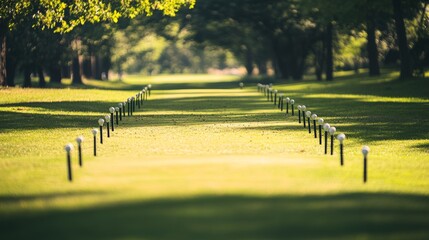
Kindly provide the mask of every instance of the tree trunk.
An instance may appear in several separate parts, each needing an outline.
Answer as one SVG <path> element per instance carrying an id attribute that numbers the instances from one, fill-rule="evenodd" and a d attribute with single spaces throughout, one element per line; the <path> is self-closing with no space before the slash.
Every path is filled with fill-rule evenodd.
<path id="1" fill-rule="evenodd" d="M 393 9 L 397 38 L 397 43 L 399 48 L 400 54 L 401 66 L 400 79 L 406 79 L 412 77 L 412 67 L 410 55 L 408 46 L 405 26 L 403 16 L 402 4 L 401 0 L 392 0 Z"/>
<path id="2" fill-rule="evenodd" d="M 31 79 L 31 67 L 29 66 L 24 66 L 24 80 L 23 87 L 30 87 L 32 86 Z"/>
<path id="3" fill-rule="evenodd" d="M 100 57 L 97 55 L 95 55 L 91 57 L 92 65 L 94 69 L 94 79 L 98 80 L 102 80 L 101 73 L 102 72 L 101 67 Z"/>
<path id="4" fill-rule="evenodd" d="M 93 78 L 92 63 L 91 58 L 84 57 L 82 63 L 82 72 L 83 76 L 87 79 L 91 79 Z"/>
<path id="5" fill-rule="evenodd" d="M 59 63 L 52 63 L 50 66 L 49 73 L 50 71 L 50 82 L 53 83 L 61 83 L 61 65 L 60 67 Z"/>
<path id="6" fill-rule="evenodd" d="M 250 50 L 248 46 L 245 51 L 245 65 L 246 71 L 248 76 L 251 76 L 253 72 L 253 55 L 251 49 Z"/>
<path id="7" fill-rule="evenodd" d="M 8 52 L 6 56 L 6 69 L 7 77 L 6 75 L 7 82 L 6 86 L 15 86 L 15 75 L 18 62 L 15 56 L 9 52 Z"/>
<path id="8" fill-rule="evenodd" d="M 267 61 L 265 60 L 261 60 L 261 59 L 256 62 L 259 74 L 259 75 L 264 76 L 266 76 L 268 73 L 267 65 Z"/>
<path id="9" fill-rule="evenodd" d="M 330 21 L 326 27 L 326 36 L 325 40 L 326 54 L 326 80 L 331 81 L 333 80 L 333 34 L 333 25 Z"/>
<path id="10" fill-rule="evenodd" d="M 70 66 L 66 64 L 62 64 L 64 65 L 61 65 L 61 76 L 65 78 L 71 78 L 71 75 Z"/>
<path id="11" fill-rule="evenodd" d="M 317 81 L 322 81 L 322 76 L 323 72 L 322 67 L 320 63 L 320 56 L 315 56 L 314 62 L 315 66 L 315 73 Z"/>
<path id="12" fill-rule="evenodd" d="M 40 65 L 37 70 L 38 75 L 39 79 L 39 87 L 43 87 L 42 88 L 46 86 L 46 83 L 44 75 L 43 69 Z"/>
<path id="13" fill-rule="evenodd" d="M 81 74 L 80 64 L 78 55 L 75 55 L 72 60 L 72 84 L 83 84 Z"/>
<path id="14" fill-rule="evenodd" d="M 374 19 L 370 17 L 368 17 L 367 22 L 366 33 L 367 31 L 367 46 L 369 65 L 369 75 L 372 76 L 376 76 L 380 75 L 380 70 L 378 58 L 378 50 L 376 41 L 375 30 L 375 26 Z"/>
<path id="15" fill-rule="evenodd" d="M 3 20 L 0 20 L 0 86 L 7 86 L 7 76 L 6 63 L 7 49 L 6 38 L 8 26 L 7 21 Z"/>

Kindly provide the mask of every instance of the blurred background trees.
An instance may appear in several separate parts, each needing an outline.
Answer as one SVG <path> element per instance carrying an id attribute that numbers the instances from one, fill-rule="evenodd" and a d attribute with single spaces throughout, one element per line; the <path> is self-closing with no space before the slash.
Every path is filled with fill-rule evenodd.
<path id="1" fill-rule="evenodd" d="M 23 79 L 22 84 L 26 87 L 31 86 L 31 76 L 38 76 L 41 88 L 45 85 L 45 74 L 53 82 L 60 83 L 62 78 L 71 78 L 74 84 L 82 83 L 82 78 L 105 80 L 113 76 L 120 79 L 123 74 L 142 73 L 149 75 L 164 73 L 203 73 L 209 71 L 244 72 L 249 75 L 273 75 L 280 79 L 302 80 L 305 74 L 314 74 L 317 80 L 333 80 L 335 70 L 353 70 L 357 72 L 366 67 L 370 76 L 379 76 L 381 67 L 399 68 L 403 79 L 423 75 L 429 64 L 429 0 L 406 1 L 402 0 L 351 0 L 347 1 L 333 0 L 286 0 L 282 1 L 268 0 L 264 1 L 256 0 L 229 1 L 225 0 L 199 0 L 193 8 L 194 0 L 170 0 L 142 2 L 133 0 L 123 1 L 59 1 L 6 0 L 1 3 L 0 20 L 1 53 L 0 58 L 0 84 L 14 86 L 16 77 Z"/>

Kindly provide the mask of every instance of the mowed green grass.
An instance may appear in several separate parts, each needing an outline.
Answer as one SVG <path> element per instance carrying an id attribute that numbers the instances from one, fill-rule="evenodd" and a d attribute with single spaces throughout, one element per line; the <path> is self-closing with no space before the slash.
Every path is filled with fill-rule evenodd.
<path id="1" fill-rule="evenodd" d="M 429 234 L 429 84 L 427 79 L 399 81 L 396 73 L 386 73 L 377 78 L 345 74 L 332 83 L 311 81 L 297 82 L 274 82 L 274 87 L 320 116 L 348 136 L 345 145 L 345 166 L 340 166 L 337 144 L 333 156 L 323 154 L 323 148 L 294 117 L 281 112 L 256 91 L 256 82 L 271 82 L 261 79 L 245 79 L 245 90 L 238 89 L 239 78 L 234 76 L 190 75 L 146 77 L 129 76 L 122 82 L 107 82 L 87 81 L 84 87 L 41 89 L 0 89 L 0 239 L 303 239 L 427 239 Z M 109 108 L 131 96 L 150 82 L 153 86 L 152 96 L 132 118 L 126 117 L 102 146 L 98 144 L 98 156 L 93 158 L 91 129 L 97 126 L 98 118 L 107 114 Z M 84 135 L 84 167 L 77 166 L 77 152 L 73 152 L 73 183 L 67 182 L 64 145 L 79 136 Z M 362 184 L 362 155 L 359 151 L 363 145 L 370 145 L 368 184 Z"/>

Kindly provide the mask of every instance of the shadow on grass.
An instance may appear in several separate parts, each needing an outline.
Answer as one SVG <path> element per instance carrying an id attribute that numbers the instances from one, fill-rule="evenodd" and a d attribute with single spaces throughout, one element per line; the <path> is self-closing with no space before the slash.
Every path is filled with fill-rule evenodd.
<path id="1" fill-rule="evenodd" d="M 345 194 L 296 196 L 291 195 L 268 197 L 246 196 L 233 195 L 229 196 L 203 196 L 179 199 L 162 199 L 109 205 L 77 210 L 54 210 L 47 212 L 0 218 L 0 232 L 4 239 L 154 239 L 327 239 L 349 239 L 353 238 L 380 239 L 396 238 L 409 239 L 424 239 L 429 237 L 429 210 L 428 197 L 408 194 L 378 193 L 351 193 Z"/>
<path id="2" fill-rule="evenodd" d="M 366 142 L 385 140 L 429 139 L 429 118 L 428 103 L 398 102 L 361 102 L 360 99 L 338 98 L 334 101 L 329 98 L 318 99 L 314 98 L 303 99 L 309 110 L 316 113 L 332 125 L 337 127 L 338 132 L 345 132 L 348 137 L 361 139 Z M 136 116 L 131 119 L 126 118 L 124 123 L 126 127 L 183 126 L 213 123 L 236 123 L 286 121 L 297 122 L 297 117 L 287 117 L 275 107 L 273 103 L 266 101 L 263 97 L 247 96 L 209 96 L 207 97 L 190 97 L 150 100 L 144 103 L 142 110 L 137 108 Z M 117 104 L 112 102 L 99 102 L 78 101 L 74 102 L 41 102 L 4 104 L 0 106 L 26 110 L 26 108 L 41 108 L 46 111 L 39 114 L 33 114 L 22 112 L 2 111 L 1 130 L 31 129 L 74 128 L 92 127 L 97 126 L 96 121 L 99 116 L 71 115 L 52 115 L 48 111 L 83 112 L 100 112 L 100 117 L 109 113 L 108 108 Z M 285 126 L 283 130 L 287 131 L 294 130 L 292 126 Z M 163 111 L 167 112 L 162 114 L 153 114 L 154 111 L 158 112 Z M 260 127 L 267 131 L 271 127 Z M 179 111 L 179 113 L 168 113 L 169 111 Z M 276 126 L 274 130 L 282 129 L 282 127 Z M 297 130 L 300 126 L 296 122 Z"/>
<path id="3" fill-rule="evenodd" d="M 95 196 L 99 196 L 106 193 L 102 192 L 92 191 L 80 191 L 78 192 L 73 192 L 53 193 L 49 193 L 33 195 L 16 195 L 4 196 L 0 196 L 0 205 L 5 204 L 11 204 L 19 202 L 45 201 L 44 202 L 53 200 L 59 198 L 76 197 Z"/>

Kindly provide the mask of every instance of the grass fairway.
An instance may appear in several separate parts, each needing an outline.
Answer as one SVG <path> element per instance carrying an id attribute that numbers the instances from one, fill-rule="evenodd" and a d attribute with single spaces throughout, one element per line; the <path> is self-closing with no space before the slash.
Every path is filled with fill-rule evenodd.
<path id="1" fill-rule="evenodd" d="M 345 75 L 332 83 L 311 81 L 274 83 L 276 88 L 321 117 L 347 135 L 345 146 L 345 166 L 339 166 L 338 145 L 333 156 L 323 154 L 323 149 L 308 131 L 298 124 L 297 117 L 286 116 L 256 92 L 256 80 L 246 80 L 244 90 L 238 88 L 238 78 L 229 76 L 194 75 L 148 77 L 130 76 L 123 82 L 104 82 L 88 81 L 86 87 L 59 89 L 0 89 L 0 239 L 429 239 L 429 80 L 397 81 L 397 74 L 387 73 L 377 79 L 361 75 Z M 126 117 L 98 150 L 98 156 L 93 158 L 91 128 L 97 127 L 97 118 L 108 114 L 108 108 L 134 94 L 149 82 L 153 85 L 152 97 L 132 118 Z M 64 145 L 84 134 L 84 167 L 78 168 L 77 153 L 73 152 L 74 183 L 67 182 Z M 362 145 L 370 145 L 368 184 L 362 184 Z"/>

